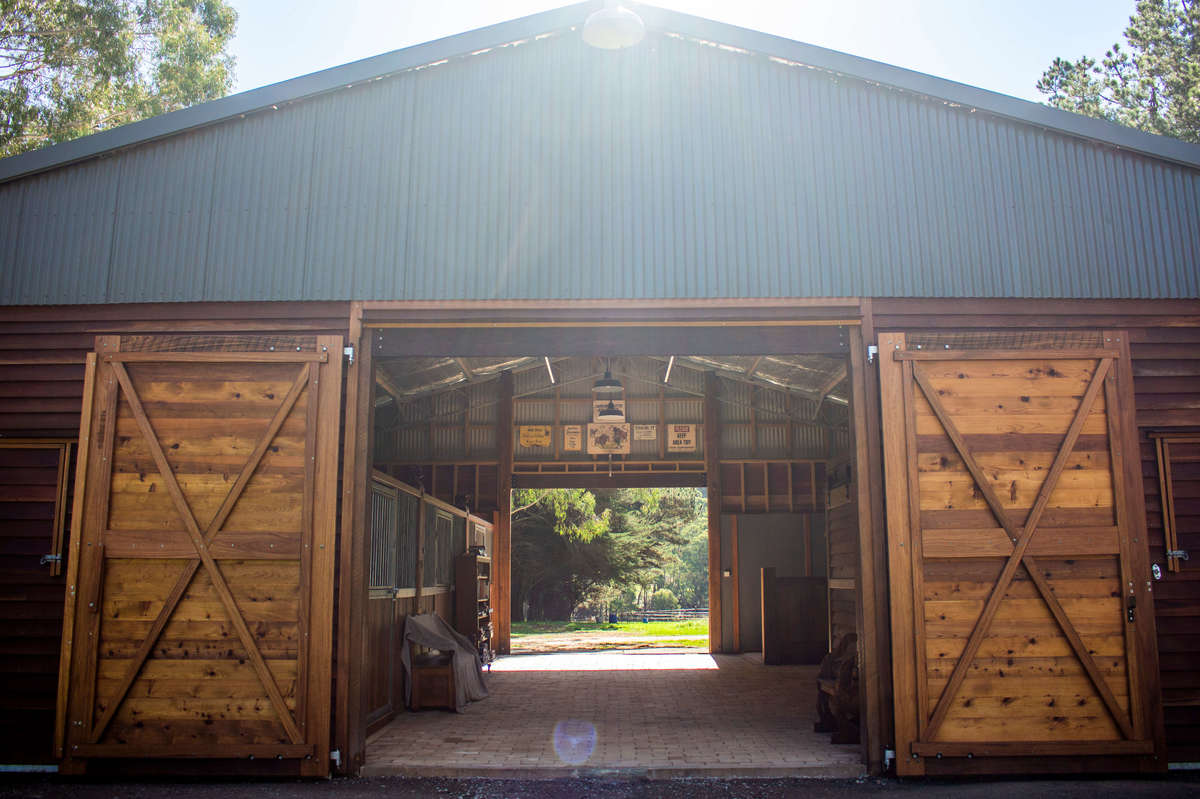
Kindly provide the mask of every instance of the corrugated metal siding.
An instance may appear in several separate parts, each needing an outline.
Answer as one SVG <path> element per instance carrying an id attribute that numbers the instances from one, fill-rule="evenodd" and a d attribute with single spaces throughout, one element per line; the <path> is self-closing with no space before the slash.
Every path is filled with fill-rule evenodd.
<path id="1" fill-rule="evenodd" d="M 1200 174 L 1196 170 L 850 79 L 657 33 L 629 52 L 595 52 L 569 32 L 406 73 L 0 186 L 0 301 L 7 304 L 176 300 L 898 296 L 1200 297 Z"/>

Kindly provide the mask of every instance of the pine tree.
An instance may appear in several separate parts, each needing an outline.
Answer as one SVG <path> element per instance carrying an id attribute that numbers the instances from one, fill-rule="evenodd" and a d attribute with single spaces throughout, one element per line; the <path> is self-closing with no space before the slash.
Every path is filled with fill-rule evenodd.
<path id="1" fill-rule="evenodd" d="M 1101 61 L 1085 56 L 1074 62 L 1056 58 L 1037 83 L 1038 90 L 1049 96 L 1049 104 L 1062 109 L 1109 120 L 1150 132 L 1200 143 L 1200 0 L 1138 0 L 1125 35 L 1127 45 L 1114 44 Z"/>

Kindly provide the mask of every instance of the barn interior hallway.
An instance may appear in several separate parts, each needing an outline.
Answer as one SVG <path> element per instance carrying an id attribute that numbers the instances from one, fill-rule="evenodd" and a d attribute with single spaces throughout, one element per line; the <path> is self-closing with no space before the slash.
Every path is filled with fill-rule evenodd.
<path id="1" fill-rule="evenodd" d="M 621 650 L 508 656 L 497 659 L 487 680 L 490 696 L 458 714 L 440 710 L 404 711 L 368 740 L 365 775 L 525 777 L 554 777 L 582 771 L 623 772 L 654 777 L 685 776 L 800 776 L 853 777 L 863 772 L 858 745 L 831 745 L 828 733 L 814 733 L 817 666 L 762 666 L 760 654 L 716 655 L 680 650 Z"/>

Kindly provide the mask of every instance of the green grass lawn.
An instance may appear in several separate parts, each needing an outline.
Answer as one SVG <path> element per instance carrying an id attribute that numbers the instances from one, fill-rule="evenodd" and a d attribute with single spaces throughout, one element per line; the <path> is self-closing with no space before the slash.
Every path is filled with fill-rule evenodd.
<path id="1" fill-rule="evenodd" d="M 524 622 L 512 621 L 511 634 L 513 638 L 536 635 L 570 633 L 616 633 L 633 637 L 668 637 L 675 636 L 708 635 L 708 623 L 706 619 L 693 619 L 677 621 L 633 622 L 619 622 L 615 624 L 587 622 L 570 622 L 560 621 L 538 622 Z"/>

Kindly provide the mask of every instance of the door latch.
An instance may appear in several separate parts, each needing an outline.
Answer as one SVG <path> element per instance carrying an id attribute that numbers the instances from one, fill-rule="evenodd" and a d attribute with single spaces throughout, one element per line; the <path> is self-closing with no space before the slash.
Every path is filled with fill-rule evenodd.
<path id="1" fill-rule="evenodd" d="M 1127 607 L 1127 618 L 1128 622 L 1133 623 L 1135 620 L 1135 615 L 1136 601 L 1135 596 L 1132 594 L 1128 596 Z"/>
<path id="2" fill-rule="evenodd" d="M 1189 555 L 1187 550 L 1168 550 L 1165 555 L 1169 558 L 1177 558 L 1185 561 L 1189 560 Z"/>
<path id="3" fill-rule="evenodd" d="M 61 554 L 47 554 L 40 557 L 40 565 L 45 566 L 54 563 L 61 563 L 62 558 Z"/>

